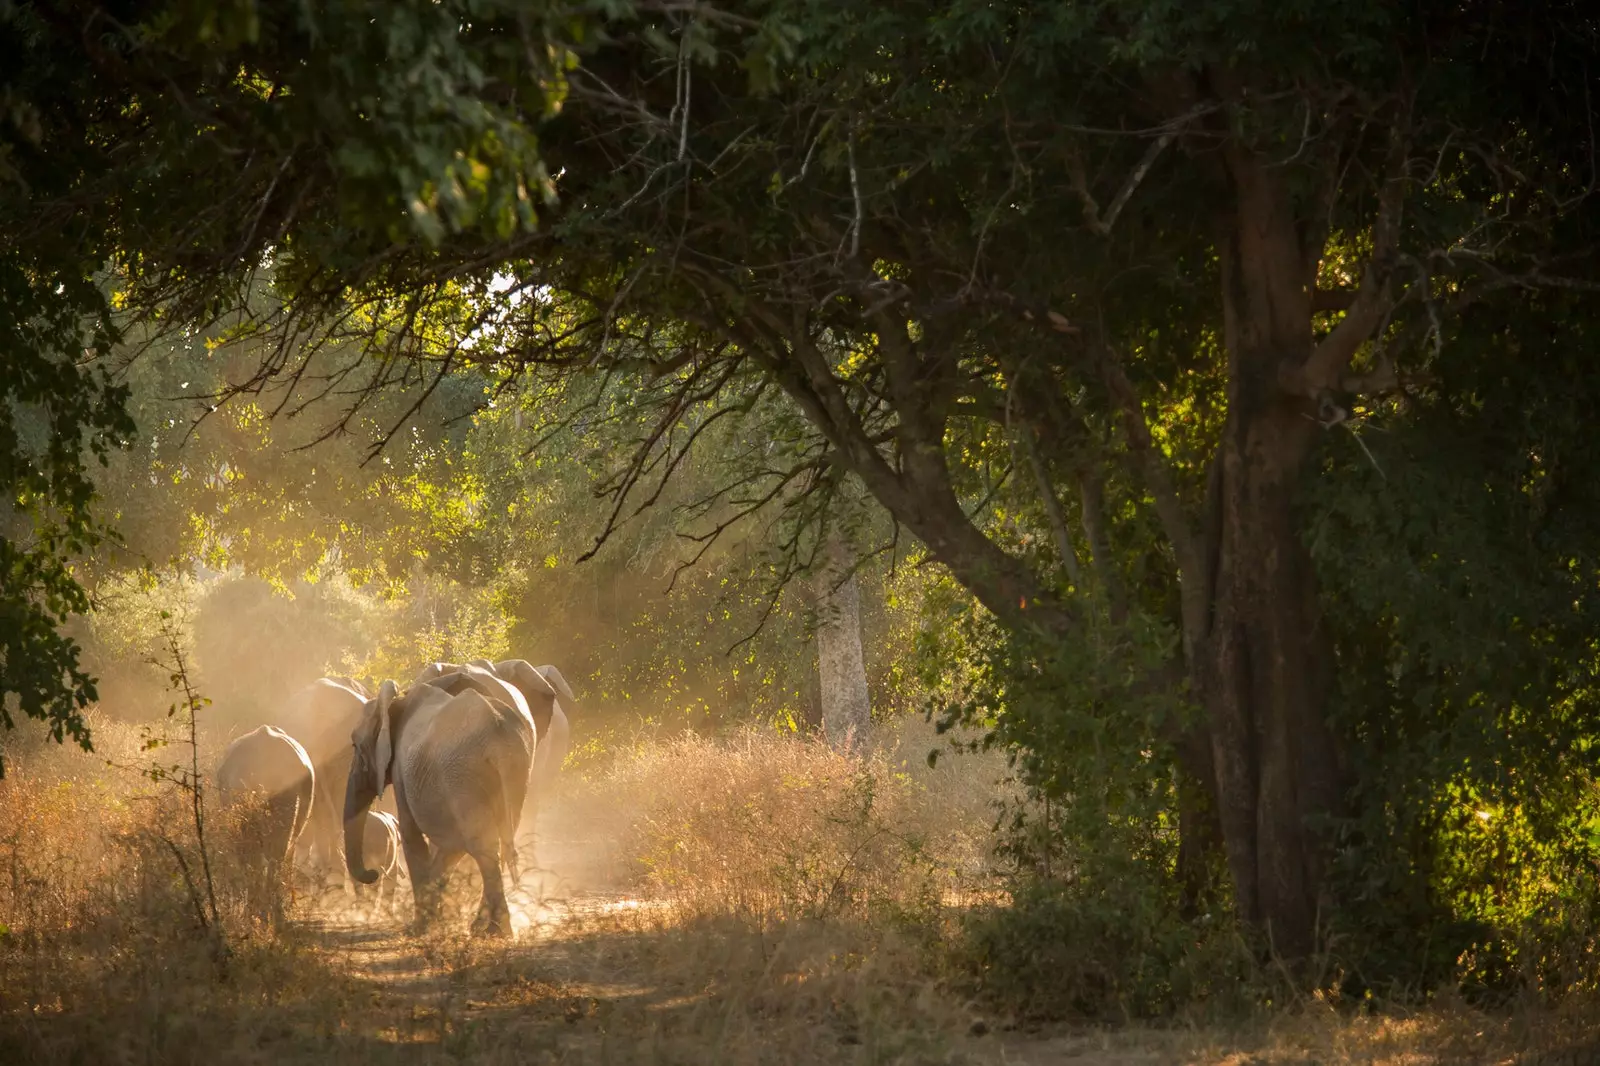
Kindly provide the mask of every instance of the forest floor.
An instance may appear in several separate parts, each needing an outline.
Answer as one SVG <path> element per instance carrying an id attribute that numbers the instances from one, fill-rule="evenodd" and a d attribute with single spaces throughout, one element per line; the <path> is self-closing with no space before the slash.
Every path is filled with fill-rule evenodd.
<path id="1" fill-rule="evenodd" d="M 664 904 L 631 897 L 607 882 L 600 862 L 585 862 L 582 842 L 548 841 L 545 854 L 568 873 L 515 894 L 517 935 L 508 943 L 451 934 L 408 936 L 400 921 L 347 915 L 303 918 L 289 933 L 295 979 L 267 1002 L 233 999 L 234 1018 L 213 1017 L 203 1024 L 210 1062 L 472 1063 L 649 1064 L 967 1064 L 971 1066 L 1133 1066 L 1178 1063 L 1214 1066 L 1333 1066 L 1337 1064 L 1567 1066 L 1600 1063 L 1600 1019 L 1578 1009 L 1561 1013 L 1487 1012 L 1441 1004 L 1417 1014 L 1366 1016 L 1310 1002 L 1232 1026 L 1013 1027 L 953 997 L 895 960 L 844 959 L 856 943 L 827 927 L 787 929 L 768 940 L 741 926 L 673 919 Z"/>
<path id="2" fill-rule="evenodd" d="M 537 864 L 512 896 L 515 938 L 497 942 L 465 935 L 477 874 L 464 863 L 451 892 L 461 916 L 420 937 L 405 931 L 410 886 L 400 885 L 398 916 L 376 916 L 350 906 L 341 890 L 318 906 L 301 897 L 276 927 L 252 922 L 241 875 L 225 857 L 213 864 L 229 951 L 221 963 L 195 918 L 200 903 L 175 874 L 188 801 L 170 790 L 151 796 L 130 787 L 126 772 L 93 767 L 53 748 L 0 783 L 0 1063 L 192 1066 L 314 1063 L 617 1066 L 935 1066 L 1355 1066 L 1600 1066 L 1600 1013 L 1593 998 L 1572 994 L 1559 1009 L 1535 1006 L 1486 1011 L 1438 999 L 1423 1010 L 1364 1011 L 1311 996 L 1234 1019 L 1040 1027 L 1012 1023 L 997 1006 L 966 999 L 941 928 L 899 918 L 929 884 L 897 841 L 931 825 L 945 829 L 944 861 L 971 861 L 987 844 L 993 791 L 972 769 L 940 765 L 909 785 L 908 768 L 925 762 L 884 757 L 862 765 L 805 742 L 747 738 L 727 743 L 691 739 L 640 747 L 597 785 L 578 787 L 539 815 Z M 132 763 L 139 738 L 127 729 L 116 757 Z M 806 921 L 752 916 L 821 911 L 828 917 Z M 774 908 L 777 897 L 810 901 L 810 910 Z"/>
<path id="3" fill-rule="evenodd" d="M 231 1062 L 457 1063 L 674 1064 L 946 1063 L 979 1066 L 1152 1066 L 1174 1062 L 1217 1066 L 1332 1066 L 1336 1064 L 1573 1066 L 1600 1062 L 1600 1042 L 1594 1022 L 1575 1016 L 1488 1015 L 1464 1008 L 1437 1008 L 1412 1016 L 1360 1017 L 1311 1005 L 1229 1029 L 1171 1027 L 1012 1029 L 945 1004 L 953 1016 L 929 1018 L 939 1005 L 926 1001 L 903 1013 L 862 1008 L 873 996 L 807 996 L 799 979 L 766 984 L 735 941 L 701 929 L 688 936 L 641 917 L 639 901 L 593 894 L 550 909 L 509 944 L 407 937 L 398 923 L 310 922 L 300 927 L 300 979 L 319 972 L 312 995 L 283 995 L 269 1008 L 246 1007 L 235 1019 L 212 1018 L 207 1043 Z M 890 982 L 878 990 L 888 1000 L 904 994 Z M 219 1043 L 217 1028 L 233 1031 L 236 1039 Z"/>

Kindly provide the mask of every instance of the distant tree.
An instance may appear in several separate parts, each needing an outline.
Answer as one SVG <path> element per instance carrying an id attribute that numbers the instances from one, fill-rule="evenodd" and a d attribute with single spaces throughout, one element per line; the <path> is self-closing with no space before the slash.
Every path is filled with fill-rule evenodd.
<path id="1" fill-rule="evenodd" d="M 855 573 L 856 561 L 837 532 L 825 537 L 822 564 L 814 580 L 816 607 L 816 634 L 822 731 L 831 745 L 845 750 L 864 746 L 869 739 L 871 726 L 870 699 L 863 651 L 859 585 Z"/>

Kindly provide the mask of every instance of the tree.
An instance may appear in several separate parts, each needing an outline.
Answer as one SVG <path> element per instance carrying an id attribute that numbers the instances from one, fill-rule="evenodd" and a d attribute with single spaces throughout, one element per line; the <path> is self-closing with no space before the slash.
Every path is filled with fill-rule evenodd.
<path id="1" fill-rule="evenodd" d="M 871 726 L 870 700 L 863 654 L 858 582 L 854 571 L 855 563 L 836 530 L 825 537 L 822 568 L 815 579 L 817 620 L 816 634 L 822 728 L 829 744 L 846 750 L 866 743 Z"/>
<path id="2" fill-rule="evenodd" d="M 1506 320 L 1550 290 L 1592 290 L 1594 21 L 1574 5 L 1467 2 L 1444 11 L 1370 2 L 1188 5 L 923 2 L 870 7 L 812 0 L 754 5 L 641 5 L 606 13 L 568 71 L 570 31 L 501 12 L 406 4 L 397 30 L 369 31 L 364 4 L 339 8 L 332 83 L 314 80 L 330 60 L 291 17 L 263 27 L 248 67 L 262 82 L 176 68 L 217 101 L 199 151 L 175 173 L 203 189 L 208 167 L 239 182 L 202 202 L 263 204 L 260 226 L 225 208 L 205 215 L 190 258 L 134 227 L 122 247 L 168 249 L 135 270 L 134 303 L 192 316 L 221 305 L 270 246 L 279 301 L 238 323 L 241 344 L 279 331 L 250 388 L 282 372 L 337 387 L 346 372 L 317 354 L 326 344 L 365 345 L 374 368 L 360 395 L 419 379 L 425 391 L 462 364 L 565 381 L 592 373 L 634 386 L 650 427 L 612 487 L 616 512 L 651 496 L 720 419 L 760 409 L 779 440 L 710 500 L 732 511 L 715 529 L 781 500 L 795 529 L 817 529 L 832 488 L 852 478 L 1017 637 L 1026 658 L 1100 647 L 1100 623 L 1177 637 L 1157 669 L 1108 643 L 1105 688 L 1064 702 L 1056 714 L 1096 716 L 1117 693 L 1151 708 L 1147 727 L 1182 769 L 1181 824 L 1200 849 L 1222 842 L 1237 911 L 1290 957 L 1310 951 L 1329 880 L 1325 823 L 1347 814 L 1353 776 L 1327 703 L 1341 668 L 1298 510 L 1328 436 L 1361 414 L 1400 414 L 1425 399 L 1453 316 L 1472 311 Z M 1047 542 L 1038 548 L 1000 506 L 1020 462 Z M 408 47 L 450 88 L 445 108 L 395 74 Z M 364 77 L 405 103 L 380 130 L 354 101 Z M 307 150 L 254 155 L 239 134 L 264 128 Z M 546 172 L 558 201 L 530 233 L 524 208 Z M 795 535 L 782 575 L 805 569 L 817 538 Z M 139 159 L 180 142 L 128 135 Z M 563 92 L 561 111 L 544 121 L 545 84 Z M 188 112 L 172 106 L 170 130 L 191 135 Z M 59 143 L 99 145 L 73 126 Z"/>
<path id="3" fill-rule="evenodd" d="M 537 240 L 459 259 L 458 277 L 480 277 L 488 258 L 511 291 L 557 293 L 492 315 L 505 364 L 566 374 L 588 366 L 666 383 L 664 427 L 686 406 L 778 387 L 815 431 L 815 449 L 771 478 L 782 483 L 819 464 L 851 475 L 1008 627 L 1059 644 L 1085 640 L 1083 591 L 1009 551 L 968 516 L 997 442 L 1030 437 L 1046 470 L 1079 482 L 1081 537 L 1097 588 L 1126 586 L 1095 506 L 1103 484 L 1116 480 L 1158 526 L 1164 581 L 1149 580 L 1140 608 L 1168 614 L 1181 638 L 1173 662 L 1134 687 L 1187 688 L 1204 710 L 1200 724 L 1163 729 L 1193 788 L 1185 824 L 1225 847 L 1237 909 L 1290 957 L 1308 952 L 1325 895 L 1326 847 L 1316 823 L 1343 814 L 1351 778 L 1325 704 L 1337 668 L 1294 506 L 1324 437 L 1358 410 L 1403 403 L 1426 379 L 1442 316 L 1550 286 L 1583 287 L 1592 211 L 1584 98 L 1595 28 L 1564 4 L 1544 5 L 1509 24 L 1486 2 L 1437 13 L 1373 4 L 1153 9 L 1109 1 L 1082 5 L 902 5 L 874 10 L 820 3 L 695 11 L 655 19 L 656 33 L 615 34 L 573 73 L 568 101 L 541 141 L 562 201 Z M 661 461 L 659 437 L 638 451 L 640 470 Z"/>

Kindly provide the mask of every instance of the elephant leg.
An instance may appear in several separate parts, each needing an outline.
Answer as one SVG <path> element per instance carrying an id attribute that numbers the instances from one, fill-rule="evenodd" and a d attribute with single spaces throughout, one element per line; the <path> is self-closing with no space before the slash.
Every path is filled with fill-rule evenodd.
<path id="1" fill-rule="evenodd" d="M 429 879 L 424 889 L 418 890 L 413 877 L 414 894 L 423 893 L 428 901 L 430 922 L 441 916 L 449 884 L 451 872 L 466 853 L 460 850 L 450 851 L 441 850 L 435 853 Z"/>
<path id="2" fill-rule="evenodd" d="M 441 879 L 435 875 L 436 857 L 427 843 L 419 836 L 416 842 L 403 838 L 402 846 L 412 887 L 417 928 L 427 927 L 436 917 L 442 892 Z"/>
<path id="3" fill-rule="evenodd" d="M 342 814 L 343 806 L 344 776 L 336 780 L 319 781 L 319 794 L 314 804 L 314 812 L 319 806 L 325 814 L 323 821 L 323 842 L 321 847 L 323 871 L 321 879 L 322 886 L 327 889 L 347 890 L 355 883 L 348 876 L 345 866 Z"/>
<path id="4" fill-rule="evenodd" d="M 520 810 L 520 816 L 515 835 L 515 842 L 519 857 L 520 869 L 536 875 L 544 871 L 540 821 L 543 802 L 530 780 L 527 796 Z"/>
<path id="5" fill-rule="evenodd" d="M 436 854 L 413 817 L 404 787 L 397 782 L 394 789 L 401 848 L 412 889 L 415 912 L 413 926 L 419 930 L 430 924 L 436 914 L 438 892 L 436 868 L 444 856 Z"/>
<path id="6" fill-rule="evenodd" d="M 294 841 L 297 800 L 293 794 L 280 794 L 268 800 L 268 813 L 270 824 L 267 839 L 270 857 L 273 866 L 290 857 Z"/>
<path id="7" fill-rule="evenodd" d="M 513 890 L 521 889 L 521 871 L 519 853 L 515 840 L 508 836 L 505 848 L 504 864 L 509 876 Z"/>
<path id="8" fill-rule="evenodd" d="M 503 885 L 498 849 L 480 849 L 472 855 L 478 866 L 483 886 L 479 912 L 480 918 L 485 919 L 485 931 L 489 936 L 508 937 L 512 933 L 511 918 Z"/>
<path id="9" fill-rule="evenodd" d="M 378 900 L 378 909 L 385 914 L 392 914 L 394 906 L 394 900 L 398 885 L 398 871 L 392 868 L 384 874 L 379 887 Z"/>
<path id="10" fill-rule="evenodd" d="M 339 813 L 342 809 L 342 798 L 331 795 L 335 785 L 319 773 L 316 778 L 309 827 L 311 860 L 307 865 L 316 889 L 321 890 L 331 887 L 331 882 L 343 883 L 342 827 Z"/>

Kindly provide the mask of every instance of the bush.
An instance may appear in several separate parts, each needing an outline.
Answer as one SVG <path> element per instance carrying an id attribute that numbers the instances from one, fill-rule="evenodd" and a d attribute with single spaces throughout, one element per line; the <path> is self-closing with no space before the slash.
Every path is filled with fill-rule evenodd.
<path id="1" fill-rule="evenodd" d="M 151 783 L 132 769 L 144 755 L 142 734 L 132 726 L 95 716 L 92 720 L 98 758 L 71 749 L 29 745 L 0 783 L 0 970 L 0 1016 L 29 1005 L 54 1004 L 65 1010 L 68 1000 L 108 981 L 140 983 L 157 979 L 146 967 L 210 967 L 214 942 L 203 927 L 204 871 L 192 831 L 188 795 L 170 784 Z M 271 943 L 278 934 L 273 921 L 290 903 L 284 878 L 263 878 L 231 859 L 229 849 L 248 811 L 207 811 L 212 873 L 223 926 L 235 942 Z"/>
<path id="2" fill-rule="evenodd" d="M 761 923 L 795 919 L 872 918 L 893 913 L 931 914 L 952 898 L 980 886 L 987 871 L 989 827 L 999 771 L 998 760 L 966 760 L 966 765 L 932 770 L 908 752 L 934 740 L 925 731 L 914 738 L 891 731 L 877 750 L 865 756 L 843 754 L 818 741 L 751 729 L 723 743 L 692 734 L 637 746 L 595 784 L 625 816 L 616 828 L 622 855 L 636 878 L 692 914 L 731 915 Z"/>
<path id="3" fill-rule="evenodd" d="M 1166 1017 L 1182 1013 L 1233 1017 L 1270 996 L 1252 952 L 1228 922 L 1185 923 L 1159 892 L 1134 880 L 1101 881 L 1096 887 L 1033 878 L 1018 883 L 1006 905 L 980 907 L 965 917 L 953 959 L 957 971 L 974 993 L 996 1009 L 1030 1022 L 1068 1018 L 1117 1021 Z"/>

